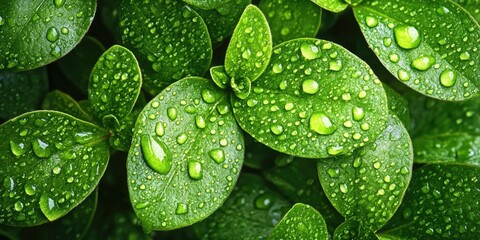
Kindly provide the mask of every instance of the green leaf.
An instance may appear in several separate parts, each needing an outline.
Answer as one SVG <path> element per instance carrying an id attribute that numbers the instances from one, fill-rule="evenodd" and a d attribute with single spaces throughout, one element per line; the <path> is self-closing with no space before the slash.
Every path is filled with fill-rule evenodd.
<path id="1" fill-rule="evenodd" d="M 26 112 L 35 110 L 39 107 L 44 97 L 48 90 L 48 82 L 46 69 L 42 68 L 40 68 L 30 71 L 11 73 L 4 72 L 0 73 L 0 118 L 9 119 Z"/>
<path id="2" fill-rule="evenodd" d="M 128 184 L 131 202 L 144 227 L 147 231 L 154 230 L 170 230 L 190 225 L 212 214 L 225 200 L 230 193 L 238 177 L 243 161 L 243 150 L 244 146 L 242 132 L 235 122 L 229 102 L 228 93 L 220 90 L 211 80 L 195 77 L 191 77 L 180 80 L 168 87 L 152 100 L 143 110 L 138 118 L 128 158 Z M 175 196 L 174 200 L 169 198 Z"/>
<path id="3" fill-rule="evenodd" d="M 479 9 L 480 4 L 480 0 L 454 0 L 452 1 L 457 3 L 469 12 L 475 19 L 479 24 L 480 22 L 480 7 Z"/>
<path id="4" fill-rule="evenodd" d="M 252 83 L 252 92 L 248 98 L 243 100 L 232 95 L 232 102 L 236 119 L 242 128 L 260 142 L 278 151 L 291 155 L 309 158 L 325 158 L 333 155 L 349 153 L 355 149 L 375 140 L 386 125 L 388 112 L 386 95 L 380 81 L 365 63 L 342 47 L 327 41 L 315 39 L 296 39 L 276 46 L 271 61 L 266 70 L 258 80 Z"/>
<path id="5" fill-rule="evenodd" d="M 434 135 L 424 135 L 413 140 L 413 142 L 415 153 L 415 163 L 436 163 L 449 162 L 466 163 L 480 165 L 480 136 L 477 134 L 456 132 L 458 133 L 449 133 Z"/>
<path id="6" fill-rule="evenodd" d="M 235 79 L 248 79 L 253 82 L 265 71 L 272 54 L 272 38 L 267 20 L 259 8 L 253 5 L 249 5 L 245 9 L 235 29 L 227 49 L 225 60 L 225 70 L 229 77 Z"/>
<path id="7" fill-rule="evenodd" d="M 291 207 L 290 203 L 281 195 L 269 187 L 263 179 L 256 175 L 246 173 L 241 176 L 231 195 L 219 209 L 209 217 L 194 226 L 200 239 L 228 239 L 233 240 L 256 239 L 266 239 L 271 232 L 284 215 Z"/>
<path id="8" fill-rule="evenodd" d="M 142 69 L 145 90 L 152 95 L 156 95 L 168 85 L 186 76 L 201 76 L 208 70 L 212 56 L 211 42 L 206 25 L 201 17 L 196 12 L 181 1 L 158 0 L 153 2 L 146 0 L 139 1 L 133 0 L 126 0 L 121 2 L 120 13 L 120 24 L 123 34 L 122 39 L 124 44 L 135 53 Z"/>
<path id="9" fill-rule="evenodd" d="M 3 1 L 0 11 L 0 71 L 4 69 L 16 71 L 29 70 L 37 68 L 59 59 L 73 49 L 85 34 L 93 20 L 96 7 L 96 0 L 90 0 L 69 1 L 59 0 L 51 1 L 39 0 L 23 1 L 11 0 Z"/>
<path id="10" fill-rule="evenodd" d="M 71 52 L 64 57 L 57 61 L 58 66 L 62 72 L 67 78 L 71 82 L 80 90 L 86 95 L 88 87 L 88 83 L 92 69 L 99 58 L 105 51 L 105 47 L 96 39 L 89 36 L 85 36 L 82 40 Z"/>
<path id="11" fill-rule="evenodd" d="M 208 10 L 218 8 L 227 3 L 231 2 L 231 0 L 182 0 L 185 2 L 191 5 L 198 7 L 202 9 Z"/>
<path id="12" fill-rule="evenodd" d="M 406 193 L 402 204 L 395 215 L 381 231 L 380 235 L 397 239 L 474 239 L 478 238 L 478 221 L 480 218 L 480 190 L 478 182 L 480 178 L 480 167 L 474 166 L 451 164 L 431 164 L 414 171 L 411 183 Z"/>
<path id="13" fill-rule="evenodd" d="M 412 145 L 408 134 L 399 119 L 393 116 L 390 120 L 390 124 L 375 142 L 355 152 L 350 156 L 340 157 L 333 159 L 318 160 L 318 176 L 327 196 L 339 212 L 348 219 L 357 219 L 363 226 L 376 231 L 391 218 L 400 204 L 404 193 L 410 181 L 413 161 L 413 154 Z"/>
<path id="14" fill-rule="evenodd" d="M 385 90 L 387 98 L 388 105 L 391 113 L 398 117 L 407 129 L 407 131 L 410 127 L 410 112 L 409 110 L 407 101 L 398 93 L 390 87 L 388 85 L 384 84 L 383 86 Z"/>
<path id="15" fill-rule="evenodd" d="M 75 100 L 69 95 L 58 90 L 54 90 L 46 95 L 42 104 L 42 109 L 59 111 L 88 122 L 93 122 L 93 118 L 82 109 L 76 100 Z"/>
<path id="16" fill-rule="evenodd" d="M 135 123 L 141 111 L 135 109 L 124 118 L 119 121 L 119 125 L 111 130 L 112 134 L 109 140 L 110 146 L 117 150 L 121 151 L 128 152 L 131 144 L 133 134 L 133 130 L 135 126 Z"/>
<path id="17" fill-rule="evenodd" d="M 119 45 L 115 45 L 110 48 L 99 58 L 92 71 L 89 82 L 88 91 L 88 96 L 94 112 L 99 119 L 102 119 L 108 115 L 112 115 L 119 119 L 124 118 L 133 108 L 138 97 L 142 83 L 141 71 L 135 56 L 127 49 Z"/>
<path id="18" fill-rule="evenodd" d="M 244 166 L 246 166 L 253 169 L 264 170 L 271 168 L 273 165 L 275 156 L 279 153 L 273 150 L 274 149 L 269 148 L 255 140 L 248 134 L 244 134 L 245 148 L 245 155 Z"/>
<path id="19" fill-rule="evenodd" d="M 322 10 L 319 6 L 308 0 L 292 0 L 288 1 L 276 0 L 261 0 L 258 5 L 267 18 L 272 34 L 274 45 L 289 40 L 304 37 L 315 37 L 317 34 L 320 27 Z"/>
<path id="20" fill-rule="evenodd" d="M 380 4 L 376 1 L 367 1 L 353 8 L 355 16 L 368 43 L 385 67 L 402 82 L 416 91 L 434 98 L 452 101 L 460 101 L 474 97 L 478 95 L 480 80 L 478 73 L 480 69 L 480 51 L 477 51 L 480 40 L 480 26 L 469 15 L 465 10 L 448 0 L 431 1 L 425 0 L 414 0 L 410 1 L 396 0 L 386 0 Z"/>
<path id="21" fill-rule="evenodd" d="M 210 68 L 210 75 L 215 84 L 222 89 L 227 89 L 227 84 L 229 83 L 230 79 L 229 79 L 224 67 L 222 66 L 215 66 Z"/>
<path id="22" fill-rule="evenodd" d="M 0 150 L 4 153 L 0 157 L 0 178 L 3 182 L 3 191 L 0 200 L 0 222 L 7 225 L 18 226 L 28 226 L 37 225 L 60 218 L 66 214 L 86 198 L 96 187 L 106 168 L 109 157 L 108 145 L 105 140 L 107 136 L 106 131 L 91 124 L 62 113 L 53 111 L 38 111 L 25 114 L 6 122 L 0 126 L 0 136 L 5 136 L 5 140 L 0 143 Z"/>
<path id="23" fill-rule="evenodd" d="M 325 9 L 329 11 L 337 13 L 345 10 L 348 6 L 349 5 L 345 2 L 347 1 L 339 0 L 311 0 L 312 2 Z"/>
<path id="24" fill-rule="evenodd" d="M 361 222 L 354 219 L 348 219 L 338 227 L 335 231 L 333 236 L 333 240 L 339 240 L 343 239 L 348 240 L 352 239 L 365 240 L 375 240 L 379 239 L 374 232 L 365 227 Z"/>
<path id="25" fill-rule="evenodd" d="M 329 236 L 325 222 L 325 221 L 320 213 L 310 206 L 301 203 L 297 203 L 287 212 L 283 218 L 275 227 L 272 232 L 267 239 L 309 239 L 316 240 L 323 239 L 328 240 Z"/>

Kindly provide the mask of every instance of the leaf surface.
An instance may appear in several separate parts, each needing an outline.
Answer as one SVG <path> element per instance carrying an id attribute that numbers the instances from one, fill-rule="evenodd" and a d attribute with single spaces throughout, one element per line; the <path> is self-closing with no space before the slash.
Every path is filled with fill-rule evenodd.
<path id="1" fill-rule="evenodd" d="M 339 0 L 311 0 L 312 2 L 325 9 L 329 11 L 337 13 L 342 11 L 346 9 L 348 6 L 349 5 L 345 2 L 347 1 Z"/>
<path id="2" fill-rule="evenodd" d="M 86 113 L 80 106 L 76 100 L 69 95 L 58 90 L 54 90 L 46 95 L 42 104 L 42 109 L 59 111 L 88 122 L 93 122 L 93 117 Z"/>
<path id="3" fill-rule="evenodd" d="M 457 3 L 468 11 L 475 19 L 479 24 L 480 22 L 480 7 L 479 9 L 480 4 L 480 0 L 454 0 L 452 1 Z"/>
<path id="4" fill-rule="evenodd" d="M 333 240 L 341 240 L 345 239 L 346 240 L 350 239 L 367 240 L 375 240 L 379 239 L 374 232 L 362 225 L 362 223 L 354 219 L 348 219 L 338 227 L 335 231 L 333 236 Z"/>

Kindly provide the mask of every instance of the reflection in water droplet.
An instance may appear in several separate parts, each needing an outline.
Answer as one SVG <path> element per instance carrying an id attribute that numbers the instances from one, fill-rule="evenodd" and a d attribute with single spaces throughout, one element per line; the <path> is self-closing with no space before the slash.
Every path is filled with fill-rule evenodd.
<path id="1" fill-rule="evenodd" d="M 416 69 L 419 70 L 423 71 L 427 70 L 436 62 L 434 57 L 426 55 L 425 56 L 421 56 L 412 61 L 412 62 L 411 66 Z"/>
<path id="2" fill-rule="evenodd" d="M 342 68 L 342 62 L 338 59 L 334 61 L 331 61 L 329 64 L 329 69 L 333 71 L 340 71 Z"/>
<path id="3" fill-rule="evenodd" d="M 338 154 L 342 153 L 344 149 L 343 146 L 330 146 L 328 147 L 327 148 L 327 153 L 332 156 L 338 155 Z"/>
<path id="4" fill-rule="evenodd" d="M 62 216 L 64 212 L 57 204 L 54 199 L 50 198 L 47 194 L 42 194 L 39 201 L 40 208 L 43 214 L 51 221 L 53 221 L 57 219 Z"/>
<path id="5" fill-rule="evenodd" d="M 410 80 L 410 75 L 408 71 L 407 73 L 407 71 L 403 69 L 399 69 L 397 72 L 397 74 L 398 78 L 402 81 L 406 81 Z"/>
<path id="6" fill-rule="evenodd" d="M 277 73 L 277 74 L 282 72 L 283 70 L 283 66 L 281 65 L 283 64 L 277 63 L 273 65 L 272 71 L 275 73 Z"/>
<path id="7" fill-rule="evenodd" d="M 342 193 L 347 193 L 348 191 L 348 185 L 344 183 L 345 184 L 340 184 L 339 188 Z"/>
<path id="8" fill-rule="evenodd" d="M 182 133 L 178 135 L 176 140 L 178 144 L 182 145 L 183 144 L 187 141 L 188 137 L 189 136 L 184 133 Z"/>
<path id="9" fill-rule="evenodd" d="M 59 34 L 58 30 L 54 27 L 52 27 L 47 30 L 47 32 L 46 37 L 48 41 L 52 42 L 56 42 L 59 38 Z"/>
<path id="10" fill-rule="evenodd" d="M 27 150 L 25 144 L 23 143 L 18 143 L 18 144 L 12 141 L 10 141 L 10 145 L 11 151 L 14 155 L 18 157 L 19 156 L 23 155 L 26 151 Z"/>
<path id="11" fill-rule="evenodd" d="M 223 163 L 225 160 L 225 155 L 223 150 L 221 149 L 215 149 L 210 151 L 209 152 L 209 156 L 217 163 Z"/>
<path id="12" fill-rule="evenodd" d="M 202 117 L 204 116 L 198 115 L 195 118 L 195 122 L 197 127 L 201 129 L 205 128 L 206 127 L 206 123 L 204 118 Z"/>
<path id="13" fill-rule="evenodd" d="M 322 135 L 329 135 L 333 134 L 336 130 L 337 129 L 326 115 L 322 113 L 313 113 L 310 118 L 309 124 L 310 130 L 314 131 Z"/>
<path id="14" fill-rule="evenodd" d="M 27 184 L 24 187 L 25 193 L 30 196 L 31 196 L 35 195 L 36 191 L 36 187 L 35 185 Z"/>
<path id="15" fill-rule="evenodd" d="M 309 60 L 311 60 L 319 58 L 321 55 L 321 53 L 319 49 L 316 45 L 306 43 L 302 43 L 300 49 L 303 57 Z"/>
<path id="16" fill-rule="evenodd" d="M 161 137 L 162 136 L 165 134 L 165 129 L 163 125 L 163 123 L 159 122 L 157 122 L 155 126 L 155 133 L 159 136 Z"/>
<path id="17" fill-rule="evenodd" d="M 276 135 L 281 135 L 279 134 L 283 133 L 284 130 L 282 126 L 280 125 L 275 125 L 271 126 L 270 130 Z"/>
<path id="18" fill-rule="evenodd" d="M 54 5 L 58 8 L 62 7 L 64 4 L 66 0 L 54 0 Z"/>
<path id="19" fill-rule="evenodd" d="M 463 61 L 469 60 L 470 58 L 470 53 L 468 52 L 464 52 L 460 54 L 460 59 Z"/>
<path id="20" fill-rule="evenodd" d="M 416 28 L 412 26 L 401 25 L 396 27 L 395 26 L 394 33 L 395 39 L 397 43 L 401 48 L 408 49 L 413 49 L 419 46 L 420 42 L 421 42 L 421 38 L 420 34 Z"/>
<path id="21" fill-rule="evenodd" d="M 319 90 L 319 84 L 315 80 L 310 79 L 303 81 L 302 86 L 303 93 L 304 92 L 308 94 L 316 94 Z"/>
<path id="22" fill-rule="evenodd" d="M 363 109 L 364 108 L 357 107 L 353 107 L 352 110 L 353 119 L 356 121 L 359 121 L 363 119 L 365 115 L 365 113 Z"/>
<path id="23" fill-rule="evenodd" d="M 211 90 L 207 89 L 203 89 L 201 93 L 202 99 L 207 103 L 211 103 L 215 102 L 216 98 L 214 94 Z"/>
<path id="24" fill-rule="evenodd" d="M 367 26 L 373 28 L 371 27 L 376 27 L 378 24 L 378 20 L 375 18 L 368 16 L 370 17 L 366 17 L 365 22 Z"/>
<path id="25" fill-rule="evenodd" d="M 177 109 L 173 107 L 171 107 L 167 109 L 167 115 L 169 118 L 169 119 L 173 121 L 174 120 L 177 118 Z"/>
<path id="26" fill-rule="evenodd" d="M 169 149 L 163 141 L 154 136 L 154 137 L 147 135 L 142 135 L 140 141 L 141 147 L 143 154 L 143 156 L 148 166 L 157 172 L 164 175 L 168 173 L 172 166 L 172 155 Z"/>
<path id="27" fill-rule="evenodd" d="M 188 162 L 188 173 L 191 178 L 195 180 L 198 180 L 202 179 L 203 176 L 202 167 L 201 163 L 200 163 L 196 161 L 192 161 Z"/>
<path id="28" fill-rule="evenodd" d="M 32 143 L 33 153 L 34 151 L 35 155 L 41 158 L 46 158 L 50 157 L 52 151 L 50 146 L 46 143 L 39 139 L 35 140 Z"/>
<path id="29" fill-rule="evenodd" d="M 275 198 L 272 194 L 266 193 L 264 193 L 260 195 L 255 199 L 255 207 L 259 209 L 269 209 L 273 204 L 275 200 Z"/>
<path id="30" fill-rule="evenodd" d="M 188 206 L 186 204 L 182 203 L 178 203 L 177 206 L 175 213 L 179 215 L 182 215 L 188 213 Z"/>
<path id="31" fill-rule="evenodd" d="M 445 70 L 441 73 L 440 78 L 440 82 L 443 86 L 447 87 L 451 87 L 455 85 L 457 77 L 457 75 L 454 71 L 450 70 Z"/>
<path id="32" fill-rule="evenodd" d="M 24 206 L 24 204 L 22 202 L 18 201 L 16 203 L 15 201 L 14 207 L 15 211 L 19 212 L 23 210 Z"/>
<path id="33" fill-rule="evenodd" d="M 251 50 L 249 49 L 245 49 L 247 50 L 243 51 L 242 56 L 242 58 L 246 59 L 250 59 L 249 58 L 251 55 Z"/>

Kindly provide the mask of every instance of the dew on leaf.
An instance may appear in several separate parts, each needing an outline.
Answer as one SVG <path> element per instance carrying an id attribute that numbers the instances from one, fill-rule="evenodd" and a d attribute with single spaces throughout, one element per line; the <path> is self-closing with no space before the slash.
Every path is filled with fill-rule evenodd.
<path id="1" fill-rule="evenodd" d="M 378 24 L 378 20 L 376 18 L 368 16 L 367 18 L 366 16 L 365 22 L 367 26 L 372 28 L 377 26 Z"/>
<path id="2" fill-rule="evenodd" d="M 365 113 L 363 109 L 364 108 L 357 107 L 353 107 L 352 110 L 352 114 L 353 118 L 355 121 L 359 121 L 363 119 L 365 115 Z"/>
<path id="3" fill-rule="evenodd" d="M 43 194 L 40 198 L 39 202 L 40 208 L 43 214 L 51 221 L 53 221 L 57 219 L 62 216 L 63 212 L 62 210 L 55 201 L 55 200 L 50 197 L 46 194 Z"/>
<path id="4" fill-rule="evenodd" d="M 416 69 L 419 70 L 423 71 L 427 70 L 436 62 L 434 57 L 426 55 L 422 56 L 421 56 L 413 60 L 411 66 Z"/>
<path id="5" fill-rule="evenodd" d="M 391 53 L 389 56 L 389 60 L 394 63 L 397 63 L 400 59 L 399 55 L 395 53 Z"/>
<path id="6" fill-rule="evenodd" d="M 221 149 L 215 149 L 208 152 L 209 156 L 217 163 L 223 163 L 225 160 L 225 154 L 223 150 Z"/>
<path id="7" fill-rule="evenodd" d="M 460 60 L 465 61 L 470 59 L 470 53 L 468 52 L 462 52 L 460 55 Z"/>
<path id="8" fill-rule="evenodd" d="M 204 118 L 202 117 L 204 116 L 198 115 L 195 118 L 195 123 L 198 128 L 202 129 L 206 127 L 206 123 Z"/>
<path id="9" fill-rule="evenodd" d="M 188 164 L 188 173 L 191 179 L 198 180 L 202 179 L 203 176 L 202 165 L 200 162 L 194 161 L 189 161 Z"/>
<path id="10" fill-rule="evenodd" d="M 189 213 L 188 212 L 188 205 L 184 203 L 178 203 L 175 212 L 177 215 L 181 215 Z"/>
<path id="11" fill-rule="evenodd" d="M 272 125 L 270 128 L 270 129 L 272 132 L 273 133 L 276 135 L 280 135 L 284 131 L 283 126 L 279 125 Z"/>
<path id="12" fill-rule="evenodd" d="M 341 184 L 340 183 L 339 188 L 342 193 L 347 193 L 348 191 L 348 185 L 344 183 L 345 184 Z"/>
<path id="13" fill-rule="evenodd" d="M 149 206 L 150 204 L 150 202 L 146 201 L 148 202 L 141 202 L 136 204 L 135 207 L 137 209 L 143 209 Z"/>
<path id="14" fill-rule="evenodd" d="M 327 169 L 327 174 L 332 178 L 338 178 L 339 174 L 339 169 L 334 169 L 331 168 Z"/>
<path id="15" fill-rule="evenodd" d="M 321 52 L 317 46 L 312 44 L 306 43 L 302 43 L 300 47 L 301 52 L 303 57 L 309 60 L 311 60 L 319 58 L 321 56 Z"/>
<path id="16" fill-rule="evenodd" d="M 60 174 L 61 170 L 61 168 L 57 166 L 53 168 L 52 171 L 53 173 L 57 175 Z"/>
<path id="17" fill-rule="evenodd" d="M 281 63 L 275 63 L 272 68 L 272 71 L 277 74 L 282 72 L 283 71 L 283 67 Z"/>
<path id="18" fill-rule="evenodd" d="M 331 61 L 329 64 L 329 69 L 333 71 L 340 71 L 342 68 L 342 62 L 339 60 L 334 60 L 336 61 Z"/>
<path id="19" fill-rule="evenodd" d="M 302 82 L 302 88 L 303 92 L 307 93 L 308 94 L 316 94 L 320 89 L 318 82 L 315 82 L 317 81 L 310 79 L 308 79 Z"/>
<path id="20" fill-rule="evenodd" d="M 18 143 L 18 144 L 12 141 L 10 141 L 10 147 L 11 151 L 14 155 L 18 157 L 19 156 L 23 155 L 26 151 L 27 150 L 26 147 L 24 143 Z"/>
<path id="21" fill-rule="evenodd" d="M 52 153 L 51 146 L 45 142 L 39 139 L 32 141 L 32 146 L 34 154 L 38 157 L 42 158 L 46 158 L 50 157 L 51 153 Z"/>
<path id="22" fill-rule="evenodd" d="M 454 71 L 450 70 L 444 70 L 441 74 L 439 79 L 441 84 L 446 87 L 451 87 L 455 85 L 457 77 L 457 75 Z"/>
<path id="23" fill-rule="evenodd" d="M 273 205 L 274 201 L 275 200 L 273 195 L 268 193 L 264 193 L 255 198 L 255 207 L 258 209 L 268 209 Z"/>
<path id="24" fill-rule="evenodd" d="M 32 196 L 36 194 L 36 186 L 31 184 L 26 184 L 24 187 L 25 193 L 30 196 Z"/>
<path id="25" fill-rule="evenodd" d="M 207 103 L 211 103 L 215 102 L 216 98 L 214 94 L 211 90 L 207 89 L 203 89 L 201 93 L 202 99 Z"/>
<path id="26" fill-rule="evenodd" d="M 412 26 L 401 25 L 394 28 L 394 34 L 396 42 L 401 48 L 408 49 L 412 49 L 416 48 L 420 45 L 421 39 L 421 38 L 420 34 L 416 28 Z"/>
<path id="27" fill-rule="evenodd" d="M 188 137 L 189 136 L 184 133 L 182 133 L 178 135 L 176 139 L 177 143 L 181 145 L 185 143 L 187 141 Z"/>
<path id="28" fill-rule="evenodd" d="M 328 146 L 327 149 L 327 153 L 332 156 L 334 156 L 338 155 L 342 153 L 344 149 L 343 146 Z"/>
<path id="29" fill-rule="evenodd" d="M 54 27 L 52 27 L 47 30 L 47 32 L 46 37 L 48 41 L 52 42 L 56 42 L 59 38 L 59 34 L 58 30 Z"/>
<path id="30" fill-rule="evenodd" d="M 329 117 L 322 113 L 313 113 L 310 118 L 309 124 L 310 130 L 317 132 L 318 134 L 325 135 L 330 135 L 334 133 L 337 129 L 338 128 L 334 126 Z"/>
<path id="31" fill-rule="evenodd" d="M 155 126 L 155 133 L 159 136 L 161 137 L 162 136 L 165 134 L 165 129 L 163 125 L 163 123 L 159 122 L 157 122 Z"/>
<path id="32" fill-rule="evenodd" d="M 54 5 L 58 8 L 62 7 L 65 3 L 66 0 L 54 0 Z"/>
<path id="33" fill-rule="evenodd" d="M 399 69 L 397 72 L 397 77 L 402 81 L 406 81 L 410 80 L 411 77 L 409 72 L 403 69 Z"/>
<path id="34" fill-rule="evenodd" d="M 148 166 L 157 172 L 164 175 L 170 172 L 172 165 L 172 156 L 170 150 L 163 141 L 159 140 L 157 137 L 153 137 L 148 135 L 142 135 L 141 140 L 141 147 L 143 154 L 145 160 Z"/>
<path id="35" fill-rule="evenodd" d="M 173 121 L 174 120 L 177 118 L 177 109 L 173 107 L 169 107 L 167 110 L 167 115 L 169 118 L 169 119 Z"/>

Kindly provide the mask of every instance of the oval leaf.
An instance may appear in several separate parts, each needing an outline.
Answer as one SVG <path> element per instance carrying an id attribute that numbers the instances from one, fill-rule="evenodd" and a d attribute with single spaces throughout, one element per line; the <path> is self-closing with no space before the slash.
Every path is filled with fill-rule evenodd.
<path id="1" fill-rule="evenodd" d="M 252 92 L 248 98 L 243 100 L 232 95 L 235 116 L 241 127 L 260 142 L 276 150 L 291 155 L 309 158 L 323 158 L 335 155 L 348 153 L 361 146 L 376 139 L 386 125 L 388 112 L 386 96 L 382 84 L 365 63 L 342 47 L 327 41 L 315 39 L 297 39 L 276 46 L 270 63 L 267 69 L 258 80 L 252 83 Z"/>
<path id="2" fill-rule="evenodd" d="M 448 0 L 431 1 L 423 0 L 414 0 L 406 2 L 401 0 L 388 0 L 381 3 L 377 1 L 368 1 L 354 8 L 355 16 L 368 43 L 385 67 L 402 82 L 414 90 L 426 95 L 443 100 L 458 101 L 474 97 L 479 94 L 480 80 L 477 75 L 480 70 L 480 51 L 477 51 L 480 41 L 480 26 L 469 15 L 465 10 Z"/>
<path id="3" fill-rule="evenodd" d="M 196 77 L 190 77 L 177 82 L 168 87 L 152 100 L 142 111 L 137 121 L 131 147 L 129 152 L 127 169 L 128 173 L 130 198 L 136 212 L 146 230 L 166 230 L 178 228 L 190 225 L 212 214 L 225 200 L 233 188 L 243 162 L 243 150 L 244 146 L 242 132 L 235 122 L 228 100 L 228 94 L 222 91 L 211 81 Z M 169 198 L 175 196 L 174 201 Z"/>
<path id="4" fill-rule="evenodd" d="M 4 69 L 16 71 L 24 70 L 28 70 L 40 67 L 60 58 L 69 52 L 81 39 L 87 31 L 92 22 L 96 7 L 96 0 L 90 0 L 66 1 L 64 0 L 48 1 L 42 0 L 20 1 L 14 0 L 7 0 L 2 3 L 0 11 L 0 71 Z"/>
<path id="5" fill-rule="evenodd" d="M 303 37 L 315 37 L 317 34 L 320 27 L 322 10 L 321 8 L 310 1 L 306 0 L 292 0 L 288 1 L 276 0 L 261 0 L 258 5 L 267 18 L 272 33 L 273 41 L 275 45 L 288 40 Z"/>
<path id="6" fill-rule="evenodd" d="M 346 9 L 348 6 L 349 5 L 345 2 L 347 1 L 339 0 L 311 0 L 312 2 L 325 9 L 329 11 L 337 13 L 342 11 Z"/>
<path id="7" fill-rule="evenodd" d="M 89 82 L 88 91 L 88 98 L 92 105 L 92 109 L 98 118 L 101 119 L 110 114 L 114 116 L 118 119 L 124 118 L 133 108 L 138 97 L 142 83 L 142 78 L 139 65 L 133 53 L 120 45 L 115 45 L 110 48 L 99 58 L 92 71 Z"/>
<path id="8" fill-rule="evenodd" d="M 211 42 L 206 25 L 200 16 L 196 12 L 181 1 L 158 0 L 154 1 L 144 0 L 140 1 L 132 0 L 126 0 L 121 3 L 119 15 L 121 28 L 123 33 L 122 40 L 136 55 L 140 63 L 144 80 L 144 87 L 151 95 L 156 95 L 167 86 L 177 80 L 190 75 L 202 76 L 208 69 L 212 56 Z"/>
<path id="9" fill-rule="evenodd" d="M 272 54 L 272 38 L 267 20 L 259 8 L 253 5 L 249 5 L 244 11 L 239 22 L 235 28 L 234 32 L 228 46 L 225 59 L 225 69 L 229 77 L 237 79 L 246 78 L 253 82 L 265 71 Z"/>
<path id="10" fill-rule="evenodd" d="M 408 133 L 398 118 L 392 117 L 389 125 L 374 143 L 356 151 L 353 155 L 334 159 L 325 159 L 318 161 L 318 176 L 327 196 L 339 212 L 348 219 L 356 219 L 364 226 L 372 230 L 377 230 L 387 222 L 393 215 L 400 204 L 404 193 L 410 181 L 413 161 L 413 154 L 412 145 Z"/>
<path id="11" fill-rule="evenodd" d="M 107 135 L 106 131 L 91 124 L 62 113 L 53 111 L 39 111 L 28 113 L 15 118 L 0 126 L 0 135 L 5 136 L 5 140 L 0 143 L 0 150 L 4 153 L 0 157 L 0 178 L 3 182 L 3 190 L 0 200 L 0 222 L 7 225 L 20 226 L 27 226 L 36 225 L 55 220 L 66 214 L 86 198 L 96 187 L 106 168 L 109 157 L 109 149 L 106 140 Z"/>
<path id="12" fill-rule="evenodd" d="M 93 118 L 82 109 L 76 100 L 75 100 L 69 95 L 58 90 L 54 90 L 46 95 L 42 104 L 42 109 L 59 111 L 88 122 L 93 122 Z"/>
<path id="13" fill-rule="evenodd" d="M 479 166 L 474 166 L 451 164 L 431 164 L 423 167 L 417 170 L 413 173 L 411 184 L 406 193 L 402 204 L 395 215 L 381 231 L 380 235 L 397 239 L 474 239 L 478 238 L 478 221 L 480 218 L 480 190 L 479 186 L 480 170 Z"/>

